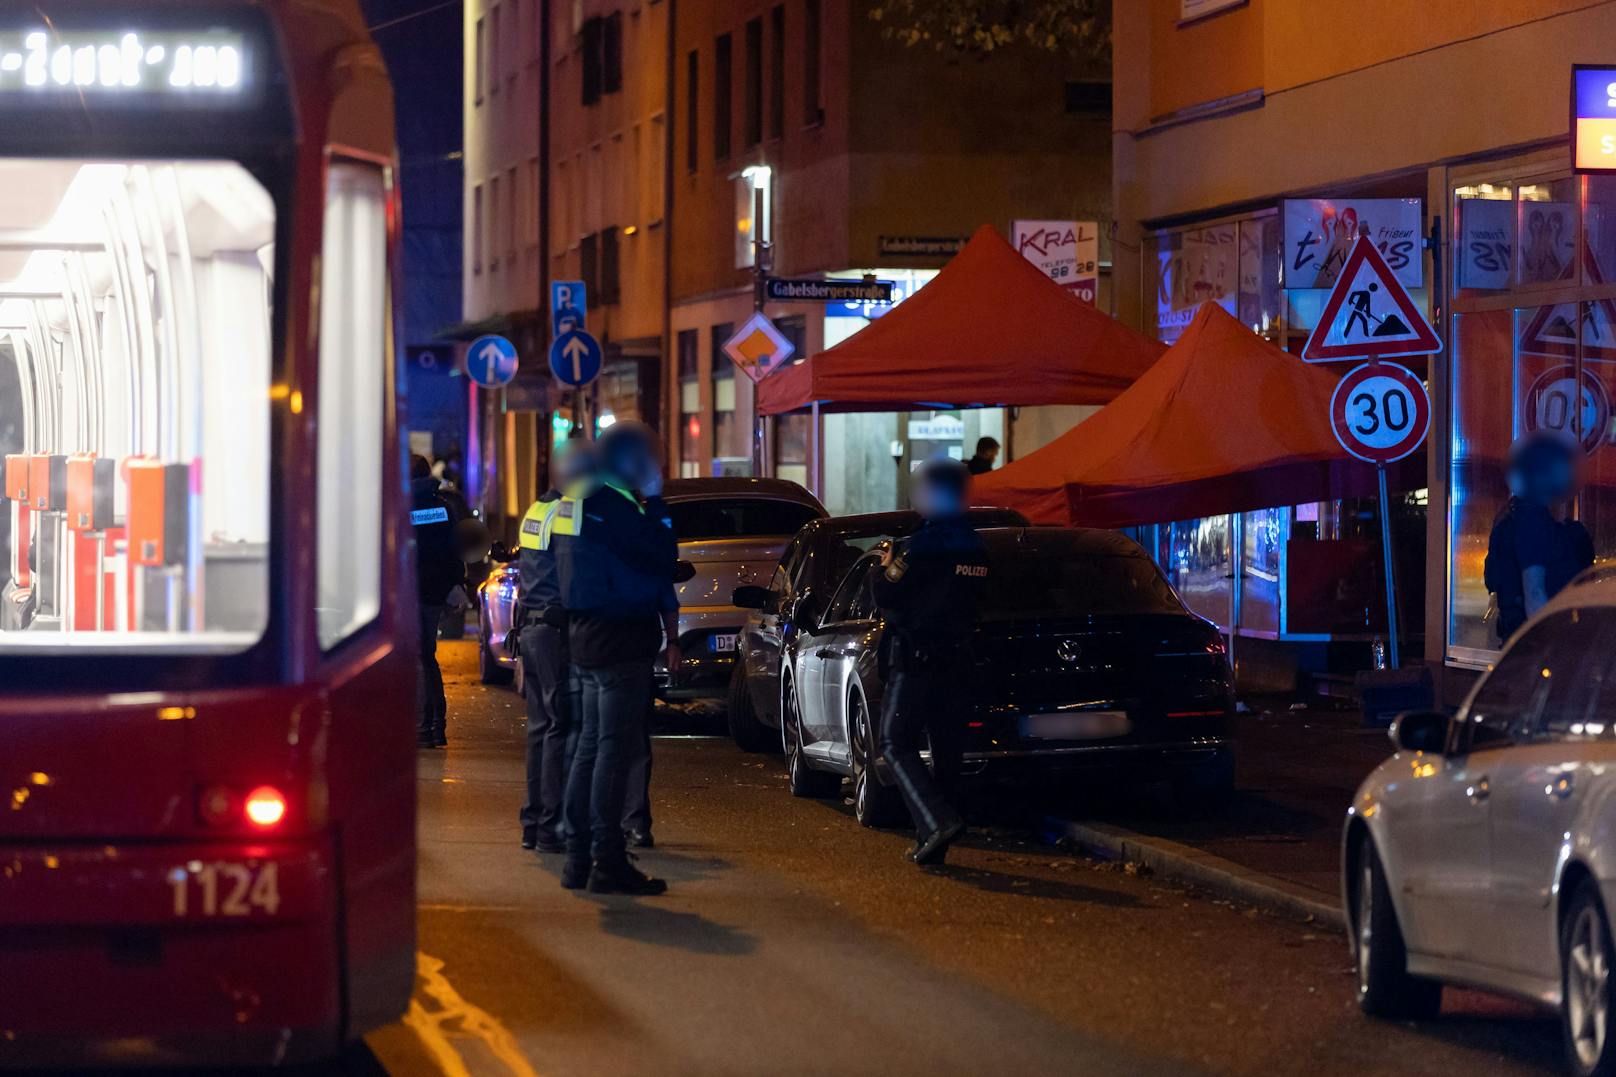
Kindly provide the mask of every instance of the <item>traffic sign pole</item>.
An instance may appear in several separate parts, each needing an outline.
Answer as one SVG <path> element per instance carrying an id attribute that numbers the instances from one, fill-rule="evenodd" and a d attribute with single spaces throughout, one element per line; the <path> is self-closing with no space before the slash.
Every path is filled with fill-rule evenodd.
<path id="1" fill-rule="evenodd" d="M 1377 466 L 1379 494 L 1382 549 L 1384 568 L 1388 640 L 1387 660 L 1390 670 L 1400 669 L 1399 630 L 1399 619 L 1396 592 L 1390 519 L 1390 502 L 1386 469 L 1383 464 Z"/>

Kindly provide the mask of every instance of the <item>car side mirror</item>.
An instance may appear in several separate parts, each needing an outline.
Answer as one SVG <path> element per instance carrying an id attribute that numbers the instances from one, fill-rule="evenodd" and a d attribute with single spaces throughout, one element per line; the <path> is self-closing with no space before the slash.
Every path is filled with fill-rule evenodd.
<path id="1" fill-rule="evenodd" d="M 743 609 L 766 610 L 770 604 L 771 592 L 767 588 L 754 585 L 745 585 L 735 588 L 732 594 L 732 605 Z"/>
<path id="2" fill-rule="evenodd" d="M 697 576 L 697 570 L 694 564 L 684 559 L 677 562 L 674 578 L 674 583 L 685 583 Z"/>
<path id="3" fill-rule="evenodd" d="M 1446 749 L 1449 719 L 1445 713 L 1433 711 L 1411 711 L 1400 714 L 1391 725 L 1389 735 L 1395 748 L 1399 751 L 1441 753 Z"/>

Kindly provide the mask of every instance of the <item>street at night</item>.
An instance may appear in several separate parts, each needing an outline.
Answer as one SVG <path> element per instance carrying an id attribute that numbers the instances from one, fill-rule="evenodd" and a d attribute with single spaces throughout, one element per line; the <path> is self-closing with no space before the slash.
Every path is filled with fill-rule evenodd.
<path id="1" fill-rule="evenodd" d="M 0 1072 L 338 1077 L 1114 1076 L 1616 1076 L 1616 0 L 0 0 Z"/>
<path id="2" fill-rule="evenodd" d="M 1007 1074 L 1536 1074 L 1557 1072 L 1558 1029 L 1528 1008 L 1476 992 L 1452 991 L 1440 1020 L 1405 1026 L 1366 1022 L 1355 1010 L 1349 956 L 1338 932 L 1270 917 L 1053 848 L 1028 829 L 1002 823 L 971 834 L 943 869 L 921 872 L 903 861 L 905 833 L 861 830 L 842 801 L 810 802 L 789 797 L 778 757 L 747 755 L 699 721 L 666 718 L 655 746 L 658 847 L 643 854 L 644 867 L 670 880 L 669 894 L 652 900 L 568 894 L 556 885 L 560 859 L 520 851 L 514 814 L 521 795 L 520 705 L 514 694 L 476 684 L 470 646 L 445 644 L 452 747 L 421 760 L 421 973 L 408 1021 L 370 1037 L 372 1052 L 390 1074 L 453 1073 L 457 1061 L 476 1074 L 1002 1073 Z"/>

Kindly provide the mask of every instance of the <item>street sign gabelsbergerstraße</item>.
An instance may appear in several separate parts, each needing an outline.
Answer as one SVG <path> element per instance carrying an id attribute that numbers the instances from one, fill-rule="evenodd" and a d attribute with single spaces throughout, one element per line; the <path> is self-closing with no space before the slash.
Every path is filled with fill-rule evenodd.
<path id="1" fill-rule="evenodd" d="M 765 295 L 768 300 L 779 302 L 888 303 L 893 301 L 894 282 L 878 280 L 830 279 L 790 279 L 769 277 L 765 283 Z"/>

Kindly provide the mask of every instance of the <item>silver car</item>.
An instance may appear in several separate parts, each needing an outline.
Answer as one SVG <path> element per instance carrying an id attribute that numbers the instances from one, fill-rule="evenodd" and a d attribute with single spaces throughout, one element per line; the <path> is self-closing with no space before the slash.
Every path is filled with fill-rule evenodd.
<path id="1" fill-rule="evenodd" d="M 663 494 L 679 544 L 680 558 L 693 566 L 694 576 L 677 586 L 680 605 L 678 628 L 683 665 L 672 677 L 658 664 L 658 685 L 665 698 L 680 699 L 726 695 L 736 660 L 738 637 L 748 612 L 732 604 L 736 587 L 768 584 L 787 544 L 804 525 L 827 514 L 821 503 L 801 485 L 785 480 L 729 477 L 669 480 Z"/>
<path id="2" fill-rule="evenodd" d="M 1343 845 L 1343 886 L 1362 1009 L 1373 1015 L 1404 1018 L 1436 1015 L 1443 983 L 1468 984 L 1507 993 L 1559 1012 L 1571 1071 L 1581 1075 L 1616 1073 L 1611 969 L 1616 963 L 1608 912 L 1616 898 L 1616 571 L 1603 567 L 1580 576 L 1522 629 L 1452 719 L 1438 713 L 1405 713 L 1391 728 L 1396 752 L 1363 782 L 1348 813 Z"/>

